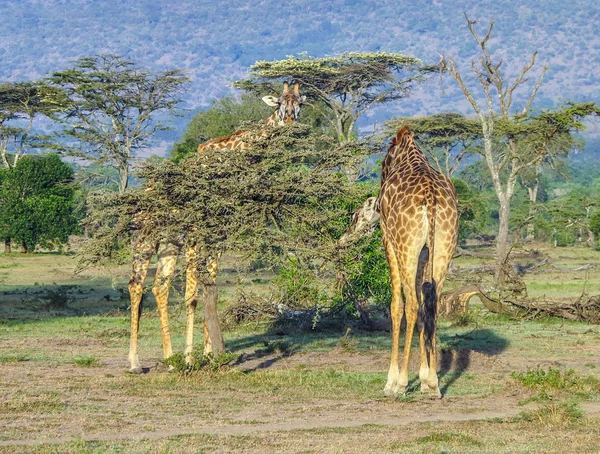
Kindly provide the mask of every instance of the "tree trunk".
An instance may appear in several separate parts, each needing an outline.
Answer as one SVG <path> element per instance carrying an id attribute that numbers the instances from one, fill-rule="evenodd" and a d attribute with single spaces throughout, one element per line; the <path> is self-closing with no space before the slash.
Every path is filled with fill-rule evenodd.
<path id="1" fill-rule="evenodd" d="M 9 238 L 5 238 L 4 241 L 4 252 L 5 254 L 9 254 L 12 252 L 11 245 L 11 239 Z"/>
<path id="2" fill-rule="evenodd" d="M 533 187 L 527 187 L 529 195 L 529 199 L 531 203 L 529 211 L 529 216 L 532 220 L 535 213 L 535 205 L 537 201 L 537 196 L 539 185 L 539 180 L 537 180 Z M 533 241 L 535 238 L 535 231 L 533 221 L 530 221 L 527 226 L 526 235 L 526 241 Z"/>
<path id="3" fill-rule="evenodd" d="M 217 310 L 218 292 L 217 286 L 215 282 L 204 281 L 202 284 L 203 288 L 204 318 L 204 333 L 205 337 L 204 341 L 205 349 L 205 353 L 211 352 L 215 354 L 223 353 L 225 349 L 223 338 L 218 318 Z"/>
<path id="4" fill-rule="evenodd" d="M 119 173 L 120 180 L 119 185 L 119 192 L 122 193 L 127 189 L 128 185 L 128 166 L 127 166 L 119 168 Z"/>
<path id="5" fill-rule="evenodd" d="M 26 244 L 25 243 L 21 243 L 20 252 L 22 253 L 26 253 L 28 252 L 28 248 Z"/>
<path id="6" fill-rule="evenodd" d="M 504 276 L 502 270 L 503 266 L 506 261 L 509 252 L 508 243 L 509 227 L 510 205 L 510 200 L 508 197 L 504 197 L 500 199 L 499 222 L 499 227 L 497 239 L 497 271 L 497 281 L 500 286 L 504 283 Z"/>

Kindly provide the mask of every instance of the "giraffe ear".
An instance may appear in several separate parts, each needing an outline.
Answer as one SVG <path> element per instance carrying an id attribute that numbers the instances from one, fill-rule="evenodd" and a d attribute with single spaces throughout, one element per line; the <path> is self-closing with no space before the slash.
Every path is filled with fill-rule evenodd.
<path id="1" fill-rule="evenodd" d="M 270 96 L 264 96 L 262 99 L 267 105 L 272 107 L 276 107 L 279 105 L 278 98 L 268 95 Z"/>
<path id="2" fill-rule="evenodd" d="M 304 95 L 300 97 L 300 102 L 301 104 L 305 103 L 307 98 L 306 97 L 305 95 Z"/>

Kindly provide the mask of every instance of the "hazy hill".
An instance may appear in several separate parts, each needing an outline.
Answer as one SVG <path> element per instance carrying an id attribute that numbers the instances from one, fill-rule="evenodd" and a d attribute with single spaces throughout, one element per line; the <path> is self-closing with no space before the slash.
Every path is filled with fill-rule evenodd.
<path id="1" fill-rule="evenodd" d="M 0 0 L 0 80 L 26 80 L 39 78 L 53 71 L 65 68 L 76 58 L 106 52 L 124 54 L 144 66 L 154 69 L 185 68 L 192 80 L 187 101 L 187 108 L 196 109 L 207 105 L 211 99 L 230 93 L 229 83 L 244 76 L 246 67 L 260 59 L 277 59 L 305 51 L 315 56 L 351 51 L 373 51 L 378 50 L 411 54 L 430 62 L 438 62 L 440 53 L 452 54 L 467 69 L 476 48 L 466 28 L 463 11 L 486 22 L 491 17 L 496 22 L 494 43 L 510 61 L 514 58 L 523 63 L 532 51 L 539 50 L 539 62 L 548 61 L 552 64 L 539 95 L 538 107 L 547 107 L 562 99 L 584 101 L 598 98 L 600 77 L 600 2 L 588 0 L 525 0 L 521 1 L 489 0 L 474 2 L 467 0 L 381 0 L 374 1 L 342 0 L 315 1 L 235 0 L 227 2 L 199 0 L 22 0 L 14 1 Z M 449 79 L 445 82 L 447 95 L 443 96 L 435 79 L 404 104 L 382 108 L 362 124 L 387 119 L 394 115 L 422 114 L 446 110 L 469 110 Z M 172 141 L 182 129 L 187 120 L 179 119 L 176 125 L 179 132 L 165 138 Z"/>

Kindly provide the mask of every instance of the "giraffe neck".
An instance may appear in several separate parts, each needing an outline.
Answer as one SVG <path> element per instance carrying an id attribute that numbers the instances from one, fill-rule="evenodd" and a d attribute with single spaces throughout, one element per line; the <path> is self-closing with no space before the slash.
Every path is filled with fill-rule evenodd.
<path id="1" fill-rule="evenodd" d="M 277 109 L 265 120 L 264 124 L 267 126 L 277 126 L 281 124 L 282 123 L 281 118 L 279 114 L 279 109 Z"/>
<path id="2" fill-rule="evenodd" d="M 417 168 L 421 168 L 424 166 L 429 166 L 429 163 L 423 152 L 418 148 L 411 135 L 405 135 L 401 140 L 393 145 L 388 151 L 384 159 L 382 167 L 382 182 L 390 175 L 390 173 L 400 169 L 404 171 Z"/>
<path id="3" fill-rule="evenodd" d="M 415 142 L 411 134 L 406 134 L 395 146 L 390 149 L 388 153 L 393 161 L 396 163 L 401 163 L 405 165 L 409 165 L 417 161 L 421 161 L 426 160 L 424 153 L 419 148 Z"/>
<path id="4" fill-rule="evenodd" d="M 264 132 L 258 131 L 253 133 L 243 130 L 239 130 L 227 136 L 215 138 L 208 141 L 202 144 L 200 144 L 197 151 L 202 152 L 206 150 L 213 149 L 228 148 L 234 150 L 243 150 L 247 148 L 247 139 L 252 136 L 263 134 Z M 279 113 L 279 109 L 278 109 L 270 115 L 264 122 L 265 126 L 277 126 L 282 124 Z"/>

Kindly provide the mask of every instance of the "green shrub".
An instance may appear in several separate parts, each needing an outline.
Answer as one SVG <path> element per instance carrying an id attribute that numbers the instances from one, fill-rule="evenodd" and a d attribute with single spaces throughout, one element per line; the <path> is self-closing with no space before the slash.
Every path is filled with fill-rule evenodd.
<path id="1" fill-rule="evenodd" d="M 182 353 L 177 353 L 168 358 L 163 361 L 166 365 L 173 367 L 174 371 L 183 374 L 189 374 L 198 371 L 208 371 L 215 372 L 224 368 L 232 362 L 236 360 L 238 356 L 230 352 L 219 353 L 215 355 L 211 353 L 205 355 L 205 354 L 197 352 L 191 353 L 191 361 L 186 363 L 186 356 Z"/>

